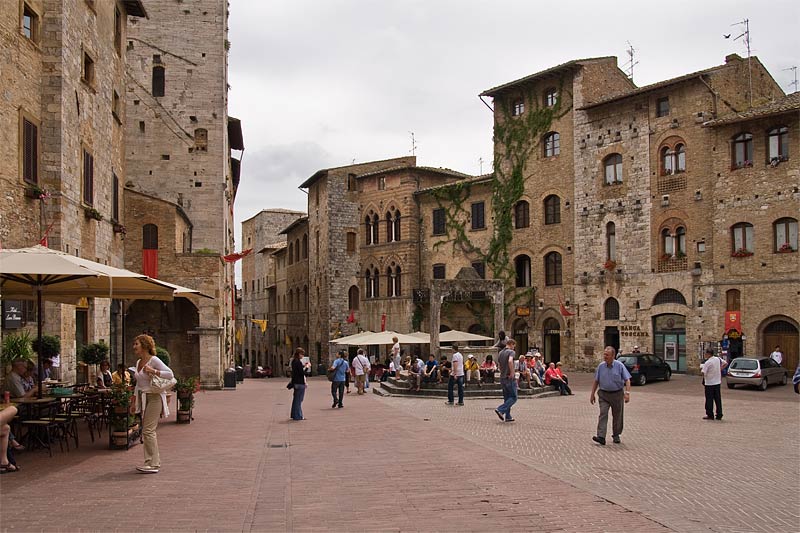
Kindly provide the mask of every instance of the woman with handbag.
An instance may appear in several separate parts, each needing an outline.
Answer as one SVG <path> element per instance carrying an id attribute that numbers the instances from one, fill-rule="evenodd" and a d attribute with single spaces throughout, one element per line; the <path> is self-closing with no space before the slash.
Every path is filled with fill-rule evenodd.
<path id="1" fill-rule="evenodd" d="M 293 391 L 293 398 L 291 410 L 291 420 L 305 420 L 302 411 L 302 403 L 304 398 L 306 387 L 306 379 L 303 370 L 304 366 L 301 359 L 305 354 L 304 350 L 298 347 L 295 351 L 291 363 L 291 380 L 290 384 Z"/>
<path id="2" fill-rule="evenodd" d="M 175 382 L 172 370 L 156 356 L 154 340 L 148 335 L 143 334 L 136 337 L 133 344 L 134 354 L 139 358 L 136 365 L 136 383 L 135 392 L 137 413 L 141 413 L 144 456 L 144 465 L 135 467 L 140 473 L 158 473 L 160 468 L 160 458 L 157 440 L 156 431 L 160 417 L 170 415 L 166 399 L 166 393 Z"/>

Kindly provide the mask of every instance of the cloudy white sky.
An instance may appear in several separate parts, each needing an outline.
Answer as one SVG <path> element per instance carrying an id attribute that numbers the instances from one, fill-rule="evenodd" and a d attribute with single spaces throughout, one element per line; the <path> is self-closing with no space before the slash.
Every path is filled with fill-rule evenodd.
<path id="1" fill-rule="evenodd" d="M 490 170 L 492 155 L 492 115 L 476 95 L 484 90 L 575 58 L 614 55 L 624 69 L 628 40 L 636 50 L 635 83 L 640 86 L 721 64 L 728 53 L 746 53 L 742 40 L 733 41 L 743 28 L 732 24 L 749 18 L 753 54 L 758 56 L 788 94 L 794 74 L 786 68 L 800 65 L 800 4 L 794 0 L 673 0 L 667 3 L 632 0 L 608 2 L 565 0 L 274 0 L 230 0 L 230 114 L 242 119 L 246 148 L 236 205 L 237 241 L 240 234 L 240 222 L 265 208 L 281 207 L 306 210 L 306 195 L 296 187 L 320 168 L 407 155 L 411 152 L 411 131 L 416 137 L 418 165 L 450 168 L 472 174 Z"/>

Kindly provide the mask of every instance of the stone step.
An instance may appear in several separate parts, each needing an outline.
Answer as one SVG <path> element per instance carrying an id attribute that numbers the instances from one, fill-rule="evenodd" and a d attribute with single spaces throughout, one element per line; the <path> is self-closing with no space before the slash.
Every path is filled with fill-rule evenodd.
<path id="1" fill-rule="evenodd" d="M 446 398 L 448 391 L 446 385 L 434 384 L 422 384 L 420 391 L 411 391 L 405 382 L 399 383 L 388 381 L 382 383 L 378 386 L 371 386 L 373 393 L 382 396 L 397 396 L 423 398 Z M 475 385 L 465 387 L 464 396 L 475 398 L 502 398 L 502 390 L 500 386 L 488 384 L 480 388 Z M 560 394 L 554 387 L 547 386 L 545 387 L 535 387 L 531 389 L 524 387 L 517 390 L 519 398 L 530 397 L 547 397 Z"/>

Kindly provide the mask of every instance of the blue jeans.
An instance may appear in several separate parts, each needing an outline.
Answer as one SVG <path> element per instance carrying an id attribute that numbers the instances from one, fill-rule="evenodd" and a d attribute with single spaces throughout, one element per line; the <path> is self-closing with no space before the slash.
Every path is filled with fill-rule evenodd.
<path id="1" fill-rule="evenodd" d="M 457 382 L 458 388 L 458 403 L 463 405 L 464 393 L 464 376 L 457 376 L 459 377 L 450 376 L 448 383 L 448 402 L 453 404 L 454 400 L 454 387 Z"/>
<path id="2" fill-rule="evenodd" d="M 306 384 L 295 384 L 293 390 L 293 399 L 291 409 L 291 418 L 295 420 L 303 420 L 302 405 L 306 389 Z"/>
<path id="3" fill-rule="evenodd" d="M 512 419 L 511 412 L 511 408 L 516 402 L 518 397 L 517 390 L 517 383 L 515 379 L 501 378 L 500 382 L 502 387 L 504 402 L 502 405 L 497 408 L 497 411 L 504 415 L 506 420 Z"/>

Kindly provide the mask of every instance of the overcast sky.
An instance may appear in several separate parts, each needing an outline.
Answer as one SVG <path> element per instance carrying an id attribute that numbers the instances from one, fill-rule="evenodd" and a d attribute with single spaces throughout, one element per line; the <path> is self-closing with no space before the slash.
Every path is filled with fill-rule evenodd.
<path id="1" fill-rule="evenodd" d="M 230 0 L 229 114 L 242 120 L 246 148 L 235 209 L 237 243 L 241 234 L 240 222 L 265 208 L 282 207 L 305 211 L 307 196 L 296 187 L 318 169 L 411 154 L 411 131 L 415 133 L 417 165 L 449 168 L 474 175 L 492 168 L 492 114 L 476 96 L 482 91 L 573 59 L 614 55 L 625 70 L 628 40 L 636 50 L 633 82 L 641 86 L 724 63 L 726 53 L 747 54 L 741 39 L 733 41 L 744 29 L 732 24 L 749 18 L 752 48 L 786 93 L 793 92 L 791 66 L 800 66 L 800 3 L 795 0 L 673 0 L 667 3 L 630 0 L 609 2 L 534 0 Z"/>

